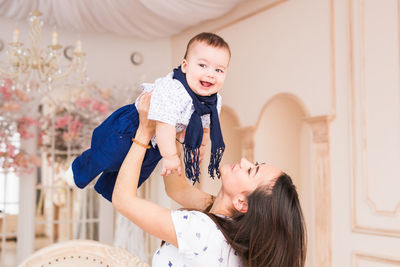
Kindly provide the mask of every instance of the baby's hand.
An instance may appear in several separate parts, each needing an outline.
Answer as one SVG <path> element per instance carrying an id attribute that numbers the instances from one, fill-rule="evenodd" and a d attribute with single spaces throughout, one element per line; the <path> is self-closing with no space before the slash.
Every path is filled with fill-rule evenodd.
<path id="1" fill-rule="evenodd" d="M 170 175 L 173 171 L 177 171 L 179 176 L 180 174 L 181 176 L 181 163 L 179 158 L 177 154 L 174 154 L 176 155 L 165 157 L 163 157 L 163 165 L 162 167 L 161 176 L 166 176 Z"/>

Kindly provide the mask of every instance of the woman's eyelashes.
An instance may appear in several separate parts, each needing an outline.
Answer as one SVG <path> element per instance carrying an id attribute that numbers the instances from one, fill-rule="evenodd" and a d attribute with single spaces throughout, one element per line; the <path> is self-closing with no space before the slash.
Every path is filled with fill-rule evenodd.
<path id="1" fill-rule="evenodd" d="M 251 167 L 249 168 L 248 169 L 248 175 L 250 175 L 252 167 Z"/>
<path id="2" fill-rule="evenodd" d="M 250 175 L 255 172 L 252 172 L 253 169 L 259 166 L 257 165 L 253 165 L 255 166 L 249 167 L 248 172 L 249 176 Z"/>
<path id="3" fill-rule="evenodd" d="M 254 166 L 248 168 L 248 175 L 249 175 L 251 174 L 253 169 L 256 168 L 256 171 L 253 176 L 255 176 L 255 174 L 257 174 L 260 164 L 261 163 L 256 162 L 254 165 Z M 261 164 L 263 164 L 262 162 Z"/>

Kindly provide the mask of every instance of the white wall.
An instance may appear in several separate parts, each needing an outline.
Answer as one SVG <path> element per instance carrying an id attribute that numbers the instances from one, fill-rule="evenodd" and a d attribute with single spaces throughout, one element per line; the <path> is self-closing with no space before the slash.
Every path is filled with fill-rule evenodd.
<path id="1" fill-rule="evenodd" d="M 182 54 L 182 43 L 186 43 L 191 37 L 201 31 L 217 31 L 230 45 L 232 52 L 232 57 L 227 78 L 222 93 L 224 104 L 236 110 L 238 106 L 246 104 L 246 108 L 237 113 L 243 126 L 254 125 L 258 114 L 267 100 L 278 93 L 285 92 L 296 94 L 303 101 L 309 110 L 310 114 L 316 116 L 330 113 L 332 108 L 330 43 L 329 22 L 329 1 L 301 0 L 303 1 L 254 1 L 263 2 L 267 5 L 274 2 L 283 2 L 279 5 L 237 23 L 227 25 L 219 30 L 220 26 L 207 25 L 195 28 L 180 35 L 174 36 L 172 48 L 173 63 L 177 64 Z M 314 101 L 317 97 L 318 101 Z"/>

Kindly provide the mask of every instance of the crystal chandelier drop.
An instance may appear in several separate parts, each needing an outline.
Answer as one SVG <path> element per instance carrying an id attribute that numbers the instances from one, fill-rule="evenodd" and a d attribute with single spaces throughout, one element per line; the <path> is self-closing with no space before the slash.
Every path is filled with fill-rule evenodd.
<path id="1" fill-rule="evenodd" d="M 35 10 L 30 13 L 29 20 L 30 28 L 29 33 L 30 47 L 24 47 L 23 43 L 19 42 L 19 33 L 18 28 L 14 30 L 12 42 L 8 46 L 8 67 L 4 68 L 0 68 L 0 74 L 4 75 L 8 78 L 14 81 L 15 88 L 28 92 L 44 87 L 48 90 L 52 89 L 52 85 L 57 81 L 65 80 L 69 76 L 74 73 L 83 76 L 86 71 L 87 64 L 80 40 L 78 40 L 74 50 L 72 60 L 68 66 L 62 66 L 61 62 L 62 52 L 62 47 L 58 42 L 57 32 L 53 32 L 51 45 L 46 48 L 42 48 L 42 30 L 43 22 L 41 19 L 41 12 Z"/>

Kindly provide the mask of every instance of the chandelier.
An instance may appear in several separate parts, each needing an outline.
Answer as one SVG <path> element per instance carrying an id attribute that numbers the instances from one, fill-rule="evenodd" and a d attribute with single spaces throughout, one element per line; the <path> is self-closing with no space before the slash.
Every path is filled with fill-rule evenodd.
<path id="1" fill-rule="evenodd" d="M 36 89 L 40 89 L 44 84 L 47 90 L 51 90 L 53 84 L 57 81 L 64 80 L 73 73 L 83 76 L 86 71 L 87 63 L 85 59 L 85 54 L 82 50 L 82 45 L 80 40 L 78 40 L 74 50 L 72 60 L 67 67 L 61 64 L 62 51 L 62 47 L 58 42 L 58 37 L 57 32 L 53 32 L 51 45 L 46 48 L 42 48 L 42 30 L 43 22 L 41 19 L 42 13 L 37 10 L 33 10 L 29 16 L 29 22 L 30 26 L 29 33 L 30 47 L 25 47 L 19 40 L 19 33 L 18 29 L 14 29 L 12 42 L 8 46 L 8 67 L 4 68 L 0 68 L 0 73 L 13 80 L 16 88 L 29 92 Z"/>

